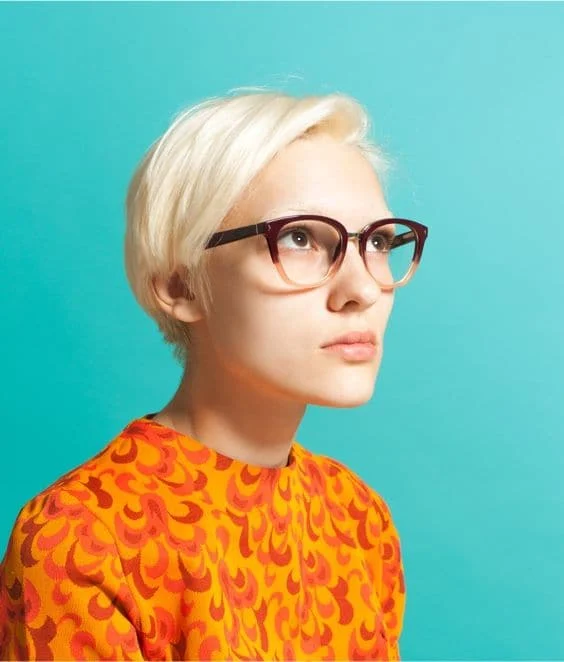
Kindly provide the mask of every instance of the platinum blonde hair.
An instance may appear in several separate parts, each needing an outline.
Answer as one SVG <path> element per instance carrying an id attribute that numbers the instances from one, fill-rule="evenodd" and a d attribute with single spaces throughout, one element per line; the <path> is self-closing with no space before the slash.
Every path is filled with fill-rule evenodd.
<path id="1" fill-rule="evenodd" d="M 344 94 L 296 97 L 282 92 L 257 91 L 221 97 L 212 97 L 182 111 L 173 119 L 168 129 L 148 149 L 132 177 L 126 199 L 125 263 L 126 275 L 137 302 L 157 324 L 166 343 L 173 347 L 174 358 L 181 364 L 187 365 L 191 338 L 189 325 L 166 314 L 158 304 L 153 284 L 156 275 L 169 279 L 177 273 L 181 284 L 199 300 L 205 312 L 209 314 L 213 301 L 207 269 L 210 251 L 205 251 L 205 244 L 213 233 L 219 230 L 227 214 L 256 175 L 285 147 L 297 139 L 321 133 L 328 134 L 341 141 L 358 147 L 371 163 L 379 177 L 383 179 L 392 164 L 383 151 L 368 139 L 370 124 L 368 114 L 358 101 Z"/>

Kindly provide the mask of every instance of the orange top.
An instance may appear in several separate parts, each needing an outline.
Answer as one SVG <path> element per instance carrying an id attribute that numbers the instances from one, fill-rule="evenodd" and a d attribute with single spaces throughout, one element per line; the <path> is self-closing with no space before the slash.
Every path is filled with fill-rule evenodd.
<path id="1" fill-rule="evenodd" d="M 0 659 L 82 660 L 87 659 L 158 660 L 322 660 L 399 659 L 399 639 L 406 600 L 399 538 L 385 501 L 353 472 L 335 459 L 313 454 L 294 440 L 287 467 L 264 468 L 233 460 L 176 431 L 152 420 L 153 413 L 130 422 L 102 451 L 30 500 L 18 514 L 0 570 Z"/>

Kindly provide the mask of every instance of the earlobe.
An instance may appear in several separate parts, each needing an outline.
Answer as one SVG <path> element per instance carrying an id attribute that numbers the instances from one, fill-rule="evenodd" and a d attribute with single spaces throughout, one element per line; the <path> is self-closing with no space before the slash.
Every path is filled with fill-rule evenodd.
<path id="1" fill-rule="evenodd" d="M 199 320 L 203 317 L 203 312 L 200 307 L 193 292 L 187 287 L 186 280 L 184 282 L 176 270 L 168 279 L 164 277 L 157 275 L 153 277 L 152 282 L 158 305 L 170 316 L 185 322 L 195 322 Z"/>

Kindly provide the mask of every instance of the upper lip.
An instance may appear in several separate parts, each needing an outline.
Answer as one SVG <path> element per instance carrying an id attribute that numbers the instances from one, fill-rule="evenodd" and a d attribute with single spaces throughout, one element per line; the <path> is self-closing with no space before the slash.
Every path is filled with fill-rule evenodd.
<path id="1" fill-rule="evenodd" d="M 335 344 L 369 343 L 376 344 L 376 338 L 374 333 L 370 331 L 351 331 L 332 340 L 324 344 L 322 347 L 326 347 Z"/>

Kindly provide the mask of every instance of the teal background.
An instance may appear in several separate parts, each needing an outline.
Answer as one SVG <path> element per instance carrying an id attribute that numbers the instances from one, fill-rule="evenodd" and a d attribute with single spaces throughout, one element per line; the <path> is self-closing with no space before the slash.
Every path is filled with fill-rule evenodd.
<path id="1" fill-rule="evenodd" d="M 554 3 L 478 3 L 0 4 L 0 217 L 1 221 L 3 467 L 0 555 L 21 505 L 63 473 L 94 454 L 135 417 L 161 409 L 173 393 L 182 374 L 152 321 L 140 310 L 128 288 L 123 267 L 123 201 L 129 178 L 143 152 L 182 107 L 238 86 L 263 85 L 301 94 L 340 91 L 356 96 L 373 116 L 373 136 L 398 161 L 388 186 L 388 202 L 396 214 L 426 223 L 431 229 L 420 269 L 408 287 L 398 292 L 386 339 L 386 351 L 372 402 L 355 410 L 310 408 L 297 435 L 302 444 L 345 462 L 383 495 L 390 506 L 401 537 L 408 595 L 401 646 L 403 659 L 564 660 L 564 438 L 562 409 L 564 392 L 563 309 L 564 4 Z"/>

